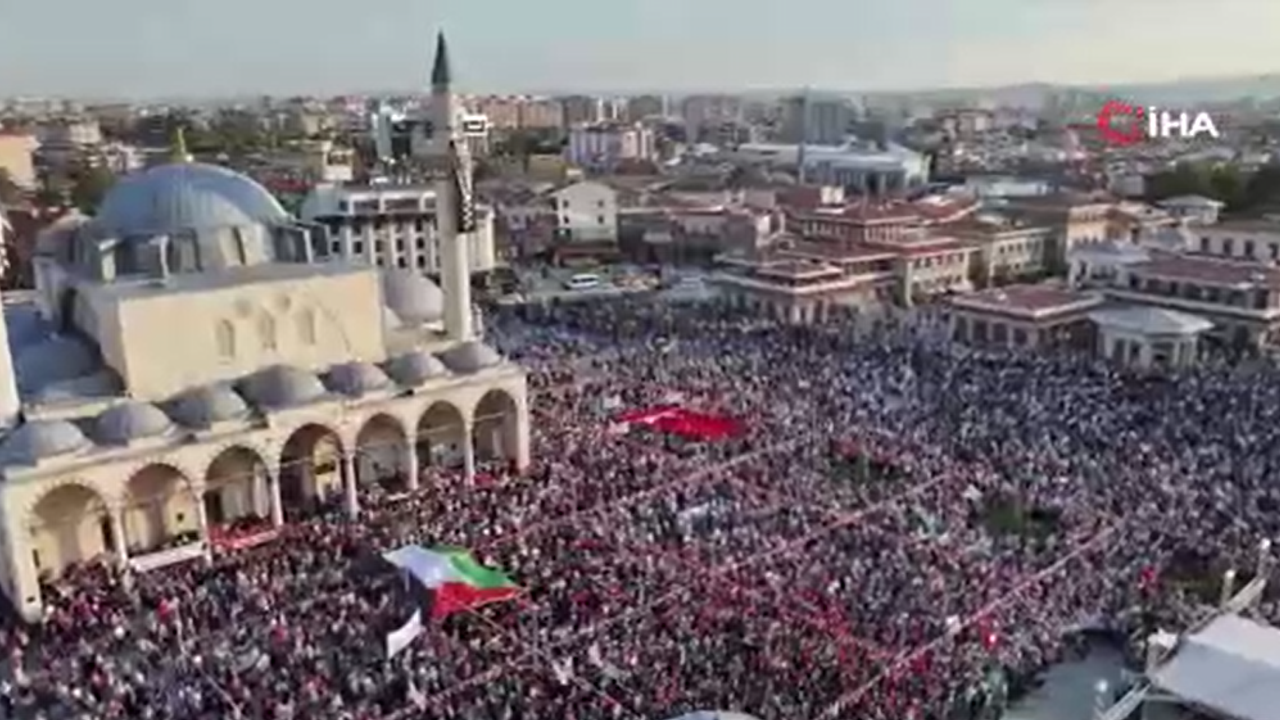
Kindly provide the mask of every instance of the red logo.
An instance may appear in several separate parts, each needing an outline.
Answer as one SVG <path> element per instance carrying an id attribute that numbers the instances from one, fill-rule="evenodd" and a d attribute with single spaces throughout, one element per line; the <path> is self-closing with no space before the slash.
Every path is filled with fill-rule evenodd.
<path id="1" fill-rule="evenodd" d="M 1119 100 L 1107 101 L 1097 116 L 1097 129 L 1102 139 L 1111 144 L 1123 146 L 1132 145 L 1142 141 L 1146 138 L 1145 117 L 1145 109 L 1140 106 L 1134 106 Z"/>

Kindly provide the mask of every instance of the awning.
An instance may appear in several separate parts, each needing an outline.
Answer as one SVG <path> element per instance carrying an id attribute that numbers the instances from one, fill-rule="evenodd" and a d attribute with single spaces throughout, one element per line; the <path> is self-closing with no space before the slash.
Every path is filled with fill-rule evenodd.
<path id="1" fill-rule="evenodd" d="M 1259 624 L 1235 615 L 1224 615 L 1214 620 L 1201 630 L 1185 638 L 1173 657 L 1156 670 L 1151 678 L 1156 686 L 1196 705 L 1235 720 L 1275 720 L 1280 703 L 1280 629 Z"/>

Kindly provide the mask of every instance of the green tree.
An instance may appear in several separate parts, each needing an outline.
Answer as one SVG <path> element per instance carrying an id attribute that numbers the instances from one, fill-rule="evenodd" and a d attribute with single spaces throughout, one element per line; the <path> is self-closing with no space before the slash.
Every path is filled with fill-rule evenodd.
<path id="1" fill-rule="evenodd" d="M 1241 209 L 1246 210 L 1271 209 L 1280 207 L 1280 166 L 1269 165 L 1263 167 L 1249 177 L 1245 185 L 1242 195 Z"/>
<path id="2" fill-rule="evenodd" d="M 13 205 L 18 204 L 23 195 L 22 191 L 13 180 L 6 168 L 0 168 L 0 205 Z"/>
<path id="3" fill-rule="evenodd" d="M 69 192 L 69 199 L 72 204 L 83 212 L 88 213 L 94 212 L 102 200 L 106 192 L 115 183 L 115 176 L 105 168 L 95 166 L 78 169 L 71 178 L 72 183 Z"/>

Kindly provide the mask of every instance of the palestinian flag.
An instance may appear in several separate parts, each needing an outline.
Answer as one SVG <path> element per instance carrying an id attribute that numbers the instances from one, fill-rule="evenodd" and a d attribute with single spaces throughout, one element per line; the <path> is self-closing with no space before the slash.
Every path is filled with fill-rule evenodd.
<path id="1" fill-rule="evenodd" d="M 431 617 L 442 618 L 455 613 L 467 611 L 491 603 L 509 600 L 519 595 L 521 590 L 509 577 L 497 570 L 486 567 L 477 561 L 467 550 L 459 548 L 437 547 L 428 551 L 438 559 L 434 578 L 437 582 L 429 586 L 433 591 Z"/>

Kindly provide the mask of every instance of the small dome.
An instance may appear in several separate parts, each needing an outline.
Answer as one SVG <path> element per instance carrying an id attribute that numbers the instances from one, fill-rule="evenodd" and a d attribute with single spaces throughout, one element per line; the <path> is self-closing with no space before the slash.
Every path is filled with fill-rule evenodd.
<path id="1" fill-rule="evenodd" d="M 395 358 L 388 363 L 387 368 L 390 375 L 397 382 L 406 386 L 419 386 L 432 379 L 450 375 L 450 371 L 440 359 L 424 351 L 416 351 Z"/>
<path id="2" fill-rule="evenodd" d="M 316 375 L 292 366 L 278 365 L 260 371 L 243 380 L 242 388 L 245 394 L 253 403 L 270 408 L 283 408 L 294 407 L 314 402 L 324 397 L 327 393 L 325 387 Z"/>
<path id="3" fill-rule="evenodd" d="M 76 426 L 64 420 L 32 421 L 21 425 L 9 434 L 0 445 L 0 456 L 8 463 L 13 464 L 34 465 L 43 460 L 81 452 L 90 448 L 92 444 Z"/>
<path id="4" fill-rule="evenodd" d="M 174 418 L 184 425 L 196 428 L 207 428 L 216 423 L 244 419 L 250 414 L 249 407 L 241 396 L 225 384 L 207 387 L 197 388 L 184 393 L 177 398 L 170 409 Z"/>
<path id="5" fill-rule="evenodd" d="M 336 366 L 330 370 L 327 376 L 327 384 L 331 389 L 353 397 L 360 397 L 368 393 L 392 387 L 392 382 L 384 372 L 376 366 L 368 363 L 358 362 L 351 362 L 342 365 Z"/>
<path id="6" fill-rule="evenodd" d="M 479 341 L 468 341 L 441 353 L 440 358 L 449 369 L 461 373 L 470 373 L 499 364 L 503 362 L 502 356 L 490 347 Z"/>
<path id="7" fill-rule="evenodd" d="M 173 424 L 167 415 L 156 406 L 145 403 L 134 402 L 115 406 L 99 415 L 95 423 L 95 435 L 98 440 L 110 444 L 123 445 L 136 440 L 162 436 L 173 430 Z"/>
<path id="8" fill-rule="evenodd" d="M 409 325 L 418 325 L 439 320 L 444 315 L 445 299 L 442 290 L 428 278 L 415 270 L 394 268 L 384 271 L 381 277 L 384 303 L 400 320 Z"/>

